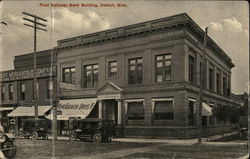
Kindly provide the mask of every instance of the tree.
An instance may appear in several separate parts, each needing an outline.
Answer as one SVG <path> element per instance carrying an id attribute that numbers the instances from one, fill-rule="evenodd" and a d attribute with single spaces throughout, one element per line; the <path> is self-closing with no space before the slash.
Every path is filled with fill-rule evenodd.
<path id="1" fill-rule="evenodd" d="M 213 113 L 218 120 L 220 120 L 224 122 L 228 121 L 234 124 L 238 123 L 239 122 L 240 112 L 240 107 L 236 105 L 223 105 L 213 108 Z"/>

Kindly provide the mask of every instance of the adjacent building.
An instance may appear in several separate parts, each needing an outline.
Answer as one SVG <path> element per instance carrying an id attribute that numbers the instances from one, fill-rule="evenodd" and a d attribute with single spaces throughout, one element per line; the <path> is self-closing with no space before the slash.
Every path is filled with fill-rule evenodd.
<path id="1" fill-rule="evenodd" d="M 153 136 L 189 138 L 197 136 L 196 119 L 196 112 L 199 102 L 200 75 L 203 74 L 205 78 L 202 108 L 202 113 L 203 135 L 212 135 L 222 131 L 230 131 L 230 125 L 223 125 L 215 119 L 212 113 L 212 108 L 222 105 L 228 105 L 233 102 L 230 97 L 231 83 L 231 70 L 234 66 L 229 56 L 208 36 L 205 63 L 202 63 L 201 56 L 202 56 L 204 32 L 186 13 L 173 16 L 141 23 L 70 38 L 59 40 L 56 48 L 57 52 L 57 67 L 58 97 L 60 100 L 58 109 L 62 111 L 62 115 L 57 116 L 59 120 L 64 120 L 66 124 L 70 118 L 78 118 L 95 117 L 113 119 L 116 125 L 118 135 L 123 136 Z M 201 72 L 201 66 L 205 66 L 205 71 Z"/>
<path id="2" fill-rule="evenodd" d="M 14 70 L 6 71 L 1 72 L 0 87 L 1 85 L 1 104 L 0 108 L 2 116 L 1 119 L 4 120 L 2 123 L 8 125 L 15 125 L 17 130 L 21 124 L 21 119 L 25 118 L 34 117 L 34 91 L 33 58 L 33 53 L 28 54 L 21 55 L 19 56 L 15 56 L 14 63 Z M 37 52 L 37 90 L 38 100 L 39 116 L 43 116 L 45 112 L 51 108 L 52 99 L 56 99 L 56 64 L 56 53 L 53 52 L 53 50 L 46 50 Z M 16 109 L 13 111 L 11 110 Z"/>

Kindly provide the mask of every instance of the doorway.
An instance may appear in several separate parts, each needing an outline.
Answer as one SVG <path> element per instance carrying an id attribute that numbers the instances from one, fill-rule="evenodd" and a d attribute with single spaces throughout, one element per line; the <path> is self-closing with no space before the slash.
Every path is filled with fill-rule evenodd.
<path id="1" fill-rule="evenodd" d="M 117 101 L 114 99 L 110 99 L 112 100 L 104 100 L 104 116 L 102 116 L 106 119 L 110 119 L 113 120 L 115 125 L 117 125 L 118 121 L 118 110 Z"/>

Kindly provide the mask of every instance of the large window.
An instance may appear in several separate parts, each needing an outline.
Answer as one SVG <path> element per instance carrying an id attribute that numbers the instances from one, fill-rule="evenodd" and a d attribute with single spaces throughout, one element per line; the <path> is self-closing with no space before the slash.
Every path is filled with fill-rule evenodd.
<path id="1" fill-rule="evenodd" d="M 154 119 L 157 120 L 174 120 L 174 114 L 173 101 L 171 100 L 169 101 L 155 101 L 154 114 Z"/>
<path id="2" fill-rule="evenodd" d="M 220 78 L 221 78 L 219 73 L 216 73 L 216 91 L 219 95 L 221 92 L 221 82 Z"/>
<path id="3" fill-rule="evenodd" d="M 117 61 L 110 61 L 108 65 L 108 76 L 113 78 L 116 77 L 117 77 Z"/>
<path id="4" fill-rule="evenodd" d="M 195 113 L 194 115 L 195 109 L 194 101 L 189 101 L 189 106 L 188 117 L 188 121 L 189 125 L 193 126 L 195 122 L 195 115 L 194 117 Z"/>
<path id="5" fill-rule="evenodd" d="M 13 84 L 9 84 L 9 100 L 13 100 Z"/>
<path id="6" fill-rule="evenodd" d="M 1 87 L 1 100 L 4 101 L 5 99 L 5 86 L 3 84 Z"/>
<path id="7" fill-rule="evenodd" d="M 136 58 L 134 59 L 129 59 L 129 84 L 142 84 L 143 79 L 142 74 L 143 63 L 143 59 L 141 58 Z"/>
<path id="8" fill-rule="evenodd" d="M 222 83 L 223 89 L 223 95 L 226 95 L 227 93 L 226 94 L 227 90 L 227 86 L 226 79 L 226 75 L 224 75 Z"/>
<path id="9" fill-rule="evenodd" d="M 164 55 L 160 55 L 156 56 L 156 82 L 170 81 L 171 79 L 171 54 L 166 54 Z"/>
<path id="10" fill-rule="evenodd" d="M 26 84 L 22 83 L 20 85 L 20 100 L 25 100 L 25 92 L 26 90 L 25 85 Z"/>
<path id="11" fill-rule="evenodd" d="M 49 80 L 47 82 L 47 99 L 53 98 L 52 97 L 53 93 L 52 95 L 53 91 L 53 81 Z"/>
<path id="12" fill-rule="evenodd" d="M 189 82 L 194 83 L 195 81 L 195 60 L 193 56 L 189 56 Z"/>
<path id="13" fill-rule="evenodd" d="M 129 102 L 128 105 L 128 110 L 127 114 L 128 116 L 128 120 L 143 120 L 144 118 L 144 111 L 143 102 Z"/>
<path id="14" fill-rule="evenodd" d="M 213 92 L 214 86 L 214 69 L 213 68 L 209 68 L 209 90 L 212 90 Z"/>
<path id="15" fill-rule="evenodd" d="M 62 79 L 63 77 L 63 82 L 66 83 L 75 84 L 75 67 L 70 67 L 68 68 L 63 68 L 63 76 Z"/>
<path id="16" fill-rule="evenodd" d="M 83 86 L 87 88 L 96 87 L 98 86 L 98 64 L 92 64 L 90 65 L 85 65 L 84 68 L 84 79 Z"/>

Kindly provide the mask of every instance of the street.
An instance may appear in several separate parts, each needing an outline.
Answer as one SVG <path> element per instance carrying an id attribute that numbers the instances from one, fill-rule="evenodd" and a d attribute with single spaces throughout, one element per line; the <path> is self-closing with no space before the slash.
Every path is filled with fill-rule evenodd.
<path id="1" fill-rule="evenodd" d="M 185 158 L 193 158 L 212 159 L 217 158 L 221 159 L 238 158 L 244 156 L 247 152 L 247 147 L 245 141 L 230 142 L 204 142 L 201 146 L 197 146 L 193 140 L 172 140 L 164 139 L 160 142 L 156 139 L 146 140 L 128 139 L 125 138 L 121 139 L 116 139 L 110 143 L 99 143 L 76 141 L 71 142 L 66 140 L 59 140 L 54 143 L 55 151 L 54 149 L 55 158 L 60 159 L 135 159 L 133 158 L 142 159 L 148 159 Z M 13 159 L 51 159 L 53 156 L 53 145 L 52 140 L 36 140 L 34 141 L 30 139 L 16 139 L 17 151 L 17 156 Z"/>

